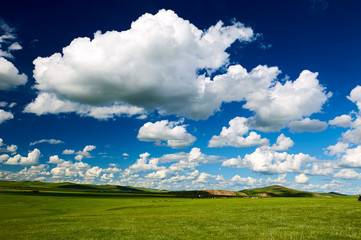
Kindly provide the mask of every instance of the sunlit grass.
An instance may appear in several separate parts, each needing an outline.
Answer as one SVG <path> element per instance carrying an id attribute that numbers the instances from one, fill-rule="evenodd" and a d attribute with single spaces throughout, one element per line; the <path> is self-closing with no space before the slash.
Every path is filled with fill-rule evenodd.
<path id="1" fill-rule="evenodd" d="M 1 239 L 239 239 L 243 238 L 248 239 L 360 239 L 361 233 L 361 223 L 358 219 L 361 213 L 361 205 L 355 197 L 321 198 L 267 198 L 255 200 L 249 199 L 193 199 L 139 195 L 135 197 L 128 194 L 80 193 L 14 193 L 3 191 L 0 195 L 0 233 Z"/>

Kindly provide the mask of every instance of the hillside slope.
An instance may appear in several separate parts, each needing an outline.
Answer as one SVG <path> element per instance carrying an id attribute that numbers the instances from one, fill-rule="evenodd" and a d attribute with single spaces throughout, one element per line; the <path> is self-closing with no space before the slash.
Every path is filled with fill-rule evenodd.
<path id="1" fill-rule="evenodd" d="M 252 196 L 273 197 L 329 197 L 329 195 L 327 194 L 322 194 L 310 192 L 296 190 L 278 185 L 271 185 L 273 186 L 262 187 L 264 188 L 259 188 L 244 190 L 243 190 L 239 192 L 249 195 L 247 196 Z"/>
<path id="2" fill-rule="evenodd" d="M 0 181 L 0 189 L 35 190 L 70 191 L 82 191 L 113 192 L 163 192 L 161 191 L 152 189 L 127 186 L 107 185 L 102 185 L 80 184 L 67 182 L 59 183 L 55 183 L 35 181 Z"/>

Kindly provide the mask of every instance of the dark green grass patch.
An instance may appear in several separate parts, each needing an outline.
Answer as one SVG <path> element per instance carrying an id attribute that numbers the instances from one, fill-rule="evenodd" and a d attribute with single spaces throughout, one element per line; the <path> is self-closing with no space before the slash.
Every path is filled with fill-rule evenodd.
<path id="1" fill-rule="evenodd" d="M 317 198 L 267 198 L 254 200 L 250 199 L 198 199 L 176 198 L 168 195 L 123 193 L 90 193 L 42 192 L 38 193 L 26 192 L 8 192 L 2 191 L 0 195 L 0 239 L 361 239 L 361 223 L 359 219 L 361 212 L 361 205 L 355 197 Z"/>

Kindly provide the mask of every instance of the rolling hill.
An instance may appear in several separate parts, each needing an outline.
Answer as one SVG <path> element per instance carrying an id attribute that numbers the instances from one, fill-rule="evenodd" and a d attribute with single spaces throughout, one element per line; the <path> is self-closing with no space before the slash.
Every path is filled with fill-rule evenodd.
<path id="1" fill-rule="evenodd" d="M 324 197 L 341 196 L 331 193 L 318 193 L 303 191 L 296 190 L 278 185 L 271 185 L 273 186 L 269 186 L 261 188 L 257 188 L 245 190 L 240 191 L 240 192 L 245 194 L 248 196 L 272 197 Z"/>
<path id="2" fill-rule="evenodd" d="M 228 197 L 338 197 L 347 196 L 342 194 L 333 192 L 329 193 L 318 193 L 296 190 L 278 185 L 274 185 L 261 188 L 257 188 L 238 191 L 218 190 L 204 190 L 182 191 L 177 191 L 157 190 L 153 189 L 128 186 L 108 185 L 102 185 L 80 184 L 68 182 L 57 183 L 34 181 L 0 181 L 0 190 L 2 189 L 18 191 L 24 190 L 39 191 L 50 191 L 73 192 L 103 192 L 114 193 L 118 192 L 137 193 L 159 193 L 181 197 L 196 197 L 200 196 L 207 197 L 217 196 Z"/>
<path id="3" fill-rule="evenodd" d="M 106 192 L 161 192 L 163 191 L 153 189 L 128 186 L 108 185 L 102 185 L 80 184 L 68 182 L 57 183 L 34 181 L 0 181 L 0 189 L 28 190 L 32 190 L 65 191 L 83 191 Z"/>

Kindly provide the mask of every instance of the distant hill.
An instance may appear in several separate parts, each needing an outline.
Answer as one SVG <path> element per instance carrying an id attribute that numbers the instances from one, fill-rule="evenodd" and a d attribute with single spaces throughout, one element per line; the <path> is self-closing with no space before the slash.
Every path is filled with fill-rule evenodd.
<path id="1" fill-rule="evenodd" d="M 214 196 L 221 197 L 341 197 L 346 195 L 335 192 L 325 193 L 318 193 L 296 190 L 278 185 L 266 186 L 268 187 L 250 189 L 239 191 L 217 190 L 205 190 L 183 191 L 175 191 L 157 190 L 153 189 L 128 186 L 110 185 L 102 185 L 80 184 L 68 182 L 57 183 L 34 181 L 0 181 L 0 189 L 17 190 L 47 191 L 72 192 L 105 192 L 114 193 L 118 192 L 139 193 L 159 193 L 182 197 L 199 197 L 200 195 L 204 197 L 210 197 Z"/>
<path id="2" fill-rule="evenodd" d="M 261 188 L 257 188 L 245 190 L 240 191 L 240 192 L 245 194 L 248 196 L 252 196 L 273 197 L 331 197 L 331 194 L 317 193 L 296 190 L 278 185 L 271 185 L 273 186 L 269 186 Z"/>
<path id="3" fill-rule="evenodd" d="M 22 190 L 20 189 L 29 190 L 38 190 L 73 191 L 85 191 L 108 192 L 163 192 L 161 191 L 152 189 L 127 186 L 109 185 L 98 185 L 84 184 L 70 183 L 72 182 L 55 183 L 35 181 L 0 181 L 0 189 L 15 189 Z"/>
<path id="4" fill-rule="evenodd" d="M 339 193 L 337 192 L 329 192 L 328 194 L 332 195 L 343 196 L 347 196 L 349 195 Z"/>

